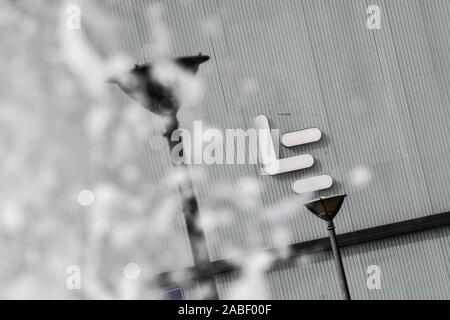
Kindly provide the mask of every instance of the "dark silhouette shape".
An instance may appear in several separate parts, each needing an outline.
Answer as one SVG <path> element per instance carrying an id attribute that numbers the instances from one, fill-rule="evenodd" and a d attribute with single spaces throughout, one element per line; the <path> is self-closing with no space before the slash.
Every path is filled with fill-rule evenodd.
<path id="1" fill-rule="evenodd" d="M 109 82 L 118 84 L 120 88 L 147 109 L 156 114 L 170 116 L 176 114 L 180 106 L 173 92 L 173 88 L 164 85 L 157 80 L 154 74 L 155 63 L 145 63 L 147 64 L 137 65 L 131 70 L 125 73 L 109 78 Z M 174 63 L 185 71 L 196 74 L 201 64 L 209 60 L 211 57 L 200 54 L 196 56 L 189 56 L 176 58 L 172 60 Z"/>

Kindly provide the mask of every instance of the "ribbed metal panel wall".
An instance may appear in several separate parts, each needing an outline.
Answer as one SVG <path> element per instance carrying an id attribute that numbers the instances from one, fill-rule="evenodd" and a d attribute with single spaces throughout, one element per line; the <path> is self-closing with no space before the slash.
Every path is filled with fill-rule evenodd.
<path id="1" fill-rule="evenodd" d="M 343 257 L 351 293 L 353 299 L 448 299 L 450 294 L 448 266 L 449 254 L 445 248 L 449 246 L 450 227 L 423 232 L 343 249 Z M 339 288 L 331 252 L 304 257 L 268 273 L 265 279 L 270 292 L 269 297 L 273 299 L 339 299 Z M 227 297 L 239 279 L 237 275 L 228 274 L 219 277 L 218 281 L 221 297 Z M 368 278 L 367 268 L 372 265 L 377 265 L 381 271 L 381 289 L 368 290 L 366 283 Z"/>
<path id="2" fill-rule="evenodd" d="M 273 233 L 285 227 L 290 243 L 324 237 L 324 227 L 301 207 L 289 186 L 295 179 L 328 172 L 335 180 L 335 187 L 321 194 L 345 192 L 350 195 L 337 222 L 339 232 L 347 232 L 450 210 L 450 139 L 449 83 L 450 49 L 450 1 L 397 0 L 393 1 L 330 0 L 200 0 L 196 1 L 162 0 L 164 22 L 170 31 L 173 56 L 203 52 L 213 57 L 200 71 L 209 86 L 203 104 L 180 114 L 184 128 L 192 128 L 193 120 L 202 120 L 205 126 L 217 128 L 251 128 L 255 115 L 264 113 L 275 127 L 284 132 L 310 127 L 319 127 L 325 136 L 318 144 L 281 151 L 283 157 L 309 152 L 318 160 L 312 169 L 276 177 L 261 177 L 255 165 L 201 166 L 205 177 L 195 185 L 202 212 L 214 211 L 233 218 L 230 223 L 220 225 L 207 235 L 211 255 L 215 260 L 237 255 L 233 248 L 240 247 L 241 253 L 274 246 Z M 447 228 L 346 249 L 344 253 L 354 291 L 359 298 L 448 298 L 449 232 Z M 98 9 L 113 18 L 120 32 L 102 40 L 93 37 L 107 56 L 124 51 L 141 63 L 152 56 L 142 52 L 142 47 L 151 42 L 151 26 L 146 9 L 150 1 L 99 1 Z M 322 278 L 334 274 L 329 256 L 323 255 L 307 265 L 292 266 L 272 272 L 268 277 L 273 286 L 273 298 L 336 298 L 338 293 L 335 280 Z M 224 183 L 237 186 L 242 176 L 255 178 L 264 192 L 254 206 L 247 209 L 221 195 L 234 191 L 223 187 Z M 365 267 L 378 262 L 384 269 L 384 290 L 369 292 L 365 289 Z M 147 162 L 149 180 L 157 182 L 168 159 L 150 148 L 143 153 Z M 366 25 L 366 7 L 377 3 L 382 9 L 382 30 L 367 30 Z M 367 183 L 359 185 L 355 175 L 358 171 L 369 174 Z M 182 220 L 169 237 L 185 236 Z M 277 221 L 270 213 L 283 214 L 293 207 L 292 213 Z M 288 286 L 298 281 L 303 282 L 304 287 Z M 223 277 L 224 292 L 228 280 Z"/>

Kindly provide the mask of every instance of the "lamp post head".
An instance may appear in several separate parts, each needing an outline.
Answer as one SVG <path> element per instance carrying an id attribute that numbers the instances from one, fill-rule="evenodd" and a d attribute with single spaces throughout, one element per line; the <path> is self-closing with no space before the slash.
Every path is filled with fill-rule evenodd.
<path id="1" fill-rule="evenodd" d="M 306 203 L 305 204 L 308 210 L 312 212 L 316 216 L 321 219 L 328 222 L 333 220 L 339 211 L 342 205 L 344 200 L 347 195 L 343 193 L 342 195 L 338 195 L 319 198 Z"/>
<path id="2" fill-rule="evenodd" d="M 174 59 L 157 61 L 140 65 L 136 65 L 133 69 L 121 74 L 109 78 L 107 82 L 118 84 L 120 88 L 145 108 L 154 113 L 160 115 L 171 116 L 176 115 L 180 107 L 179 98 L 176 94 L 175 89 L 181 85 L 180 82 L 190 78 L 183 77 L 180 75 L 195 76 L 201 64 L 209 60 L 210 56 L 199 54 L 200 55 L 179 57 Z"/>
<path id="3" fill-rule="evenodd" d="M 199 54 L 195 56 L 187 56 L 181 57 L 174 59 L 174 62 L 188 71 L 195 73 L 197 73 L 198 70 L 200 65 L 201 64 L 208 61 L 210 58 L 209 56 L 200 54 L 199 52 Z"/>

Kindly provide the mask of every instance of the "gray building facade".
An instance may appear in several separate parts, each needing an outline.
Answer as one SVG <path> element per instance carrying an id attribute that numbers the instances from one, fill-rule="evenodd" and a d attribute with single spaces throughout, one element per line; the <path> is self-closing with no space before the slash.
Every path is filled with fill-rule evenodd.
<path id="1" fill-rule="evenodd" d="M 257 165 L 195 165 L 192 170 L 201 170 L 202 178 L 195 181 L 195 191 L 199 200 L 200 214 L 215 212 L 226 218 L 205 233 L 211 260 L 229 259 L 264 251 L 280 245 L 277 238 L 284 238 L 282 245 L 308 242 L 326 236 L 326 227 L 300 204 L 303 198 L 292 191 L 291 185 L 294 180 L 327 173 L 335 179 L 333 187 L 311 196 L 345 193 L 349 195 L 336 221 L 338 235 L 450 212 L 450 2 L 443 0 L 280 0 L 165 0 L 158 4 L 160 18 L 170 35 L 170 57 L 201 53 L 211 55 L 211 60 L 199 70 L 207 86 L 201 105 L 179 111 L 182 126 L 191 130 L 196 119 L 219 130 L 253 127 L 253 119 L 260 114 L 266 115 L 273 127 L 284 133 L 312 127 L 320 128 L 323 136 L 319 142 L 300 147 L 280 149 L 280 158 L 309 152 L 317 161 L 310 169 L 274 176 L 261 176 Z M 450 299 L 450 226 L 443 223 L 432 228 L 385 238 L 380 234 L 375 240 L 343 247 L 343 257 L 352 296 L 357 299 Z M 153 46 L 158 40 L 154 30 L 156 17 L 149 14 L 148 7 L 156 3 L 139 1 L 97 1 L 91 6 L 115 23 L 117 32 L 105 39 L 95 25 L 85 31 L 100 52 L 107 57 L 123 51 L 139 63 L 153 59 Z M 339 290 L 331 252 L 326 250 L 286 261 L 266 272 L 264 277 L 272 299 L 339 299 Z M 146 176 L 156 184 L 170 166 L 169 156 L 160 150 L 144 149 Z M 181 251 L 189 251 L 182 217 L 166 236 L 159 252 L 178 252 L 171 247 L 175 239 L 181 239 Z M 239 276 L 232 271 L 218 274 L 216 278 L 220 296 L 225 299 Z M 160 272 L 192 266 L 192 259 L 188 256 L 177 261 L 157 259 Z M 367 8 L 372 5 L 380 7 L 381 29 L 369 29 Z M 381 273 L 381 289 L 369 289 L 367 268 L 377 265 Z M 246 182 L 261 192 L 247 207 L 236 193 L 248 191 Z M 119 105 L 129 109 L 134 102 L 117 90 L 110 89 Z M 182 285 L 186 298 L 198 298 L 198 289 L 194 284 Z M 165 192 L 163 187 L 152 191 L 150 201 L 158 201 Z"/>

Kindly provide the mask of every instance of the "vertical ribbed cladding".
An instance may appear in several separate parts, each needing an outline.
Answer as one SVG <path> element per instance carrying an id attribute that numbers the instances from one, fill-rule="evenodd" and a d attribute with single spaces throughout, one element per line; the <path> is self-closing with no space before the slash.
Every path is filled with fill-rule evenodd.
<path id="1" fill-rule="evenodd" d="M 308 257 L 308 263 L 303 257 L 303 260 L 292 261 L 276 267 L 274 270 L 268 272 L 264 277 L 265 285 L 261 287 L 267 289 L 266 295 L 269 299 L 280 300 L 286 299 L 290 300 L 295 299 L 339 299 L 339 289 L 338 284 L 335 278 L 335 271 L 331 253 L 322 253 Z M 224 274 L 217 277 L 218 286 L 221 298 L 233 298 L 233 293 L 236 294 L 235 288 L 242 285 L 238 283 L 242 279 L 236 274 Z M 249 289 L 244 286 L 242 290 Z M 258 291 L 258 296 L 262 293 Z"/>
<path id="2" fill-rule="evenodd" d="M 450 278 L 448 271 L 449 255 L 448 250 L 443 251 L 439 243 L 449 246 L 450 227 L 444 227 L 436 229 L 344 248 L 342 252 L 352 299 L 364 300 L 369 299 L 447 299 L 450 295 L 450 289 L 448 285 Z M 269 298 L 274 299 L 340 299 L 339 287 L 331 252 L 325 252 L 302 257 L 296 260 L 279 265 L 264 277 L 269 291 Z M 239 275 L 230 273 L 217 276 L 217 282 L 221 298 L 229 297 L 233 289 L 240 280 Z M 381 290 L 368 289 L 367 280 L 371 274 L 367 273 L 367 268 L 373 265 L 379 266 L 381 281 Z"/>
<path id="3" fill-rule="evenodd" d="M 396 199 L 389 196 L 395 188 L 389 180 L 377 179 L 378 171 L 391 170 L 390 174 L 382 177 L 401 176 L 403 169 L 401 164 L 388 165 L 396 159 L 395 151 L 398 145 L 391 137 L 396 135 L 388 132 L 395 131 L 395 127 L 384 110 L 390 108 L 383 99 L 382 74 L 371 33 L 365 27 L 365 7 L 358 1 L 343 2 L 305 1 L 304 3 L 315 62 L 323 99 L 324 115 L 330 126 L 328 133 L 330 142 L 329 149 L 334 151 L 336 164 L 333 168 L 341 182 L 343 189 L 351 195 L 346 204 L 346 215 L 351 216 L 355 229 L 375 223 L 376 215 L 365 215 L 361 212 L 377 212 L 390 208 L 387 204 L 394 204 Z M 367 186 L 357 187 L 352 180 L 352 171 L 361 165 L 363 172 L 374 174 L 374 178 Z M 393 217 L 380 214 L 378 219 L 385 217 L 389 220 Z M 399 213 L 396 207 L 389 215 Z M 400 207 L 408 213 L 411 208 Z M 414 199 L 409 197 L 408 202 Z M 403 183 L 404 189 L 408 187 Z"/>
<path id="4" fill-rule="evenodd" d="M 408 77 L 405 73 L 404 64 L 405 55 L 410 58 L 409 63 L 414 64 L 415 58 L 408 56 L 405 50 L 405 43 L 399 39 L 405 36 L 411 37 L 414 27 L 408 29 L 406 22 L 410 19 L 414 19 L 410 8 L 405 8 L 402 12 L 398 6 L 390 7 L 389 3 L 383 3 L 382 6 L 386 12 L 386 32 L 375 39 L 379 42 L 378 50 L 383 69 L 383 73 L 386 78 L 386 90 L 388 97 L 392 104 L 391 112 L 395 118 L 398 129 L 397 136 L 401 142 L 401 148 L 397 151 L 403 162 L 405 173 L 405 177 L 408 181 L 411 195 L 416 199 L 414 205 L 416 211 L 423 215 L 432 213 L 431 210 L 430 196 L 425 175 L 423 171 L 423 163 L 420 157 L 419 145 L 417 143 L 417 134 L 419 134 L 414 126 L 414 115 L 411 110 L 411 99 L 405 85 Z M 416 42 L 423 42 L 423 37 L 418 36 Z M 398 5 L 407 4 L 404 2 L 399 2 Z M 421 106 L 426 110 L 429 106 Z M 416 7 L 418 3 L 413 3 Z"/>
<path id="5" fill-rule="evenodd" d="M 211 107 L 213 115 L 208 120 L 223 129 L 230 128 L 241 128 L 245 130 L 253 127 L 253 119 L 258 114 L 266 114 L 275 124 L 275 128 L 280 128 L 278 113 L 302 113 L 302 118 L 310 116 L 303 114 L 301 109 L 306 108 L 316 117 L 321 113 L 311 107 L 311 99 L 317 104 L 318 91 L 314 70 L 311 63 L 312 55 L 309 46 L 304 22 L 298 19 L 298 5 L 296 1 L 286 1 L 284 7 L 272 1 L 230 2 L 206 1 L 210 16 L 217 16 L 221 18 L 223 35 L 213 39 L 215 57 L 222 71 L 221 76 L 224 85 L 224 96 L 226 108 Z M 218 258 L 225 253 L 227 245 L 237 238 L 242 240 L 241 246 L 253 250 L 261 246 L 268 248 L 271 244 L 271 224 L 265 215 L 266 208 L 285 200 L 293 200 L 295 196 L 287 182 L 293 176 L 285 175 L 272 179 L 260 176 L 255 165 L 242 165 L 238 166 L 221 166 L 204 168 L 211 173 L 209 184 L 228 180 L 232 182 L 245 174 L 257 178 L 264 191 L 262 200 L 252 212 L 238 212 L 231 226 L 221 226 L 210 238 L 215 245 L 213 256 Z M 289 222 L 284 225 L 290 230 L 292 240 L 306 240 L 311 233 L 298 231 L 308 229 L 308 223 L 297 222 L 295 229 Z M 208 193 L 209 185 L 198 188 L 205 191 L 203 205 L 211 200 Z M 254 235 L 258 244 L 253 245 L 245 240 L 255 231 L 262 235 Z M 310 217 L 302 214 L 302 209 L 299 203 L 298 214 L 300 221 L 310 221 Z M 245 94 L 245 90 L 248 85 L 257 87 L 257 91 Z M 319 227 L 315 227 L 314 237 L 320 236 Z"/>
<path id="6" fill-rule="evenodd" d="M 447 192 L 450 186 L 449 148 L 450 118 L 449 71 L 450 61 L 449 52 L 450 44 L 448 37 L 450 30 L 449 20 L 450 15 L 448 2 L 440 1 L 425 3 L 414 1 L 412 5 L 403 1 L 395 4 L 385 3 L 389 9 L 389 17 L 392 21 L 393 37 L 398 55 L 398 63 L 410 112 L 412 125 L 427 189 L 433 213 L 448 210 L 450 199 Z M 404 18 L 406 10 L 408 19 Z"/>
<path id="7" fill-rule="evenodd" d="M 448 265 L 448 251 L 441 245 L 446 242 L 448 247 L 449 226 L 432 230 L 374 242 L 355 247 L 359 252 L 364 280 L 368 277 L 366 270 L 368 266 L 373 265 L 380 266 L 382 290 L 370 290 L 364 289 L 365 282 L 360 284 L 360 288 L 366 290 L 369 299 L 447 299 L 450 295 Z"/>

